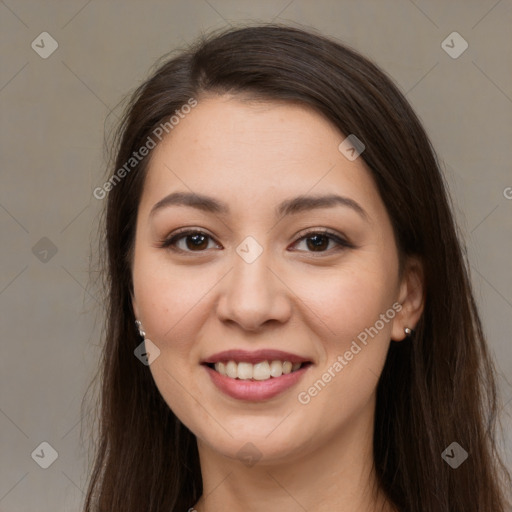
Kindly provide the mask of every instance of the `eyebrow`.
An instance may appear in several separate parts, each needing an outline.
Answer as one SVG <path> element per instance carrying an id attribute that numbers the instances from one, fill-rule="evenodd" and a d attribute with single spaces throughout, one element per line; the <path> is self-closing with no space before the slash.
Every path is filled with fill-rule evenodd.
<path id="1" fill-rule="evenodd" d="M 275 212 L 276 217 L 284 216 L 322 208 L 331 208 L 337 206 L 342 206 L 350 208 L 361 216 L 365 221 L 369 222 L 369 217 L 365 210 L 353 199 L 335 194 L 317 196 L 306 196 L 304 195 L 285 200 L 276 207 Z M 190 192 L 175 192 L 166 196 L 155 204 L 152 208 L 150 213 L 150 217 L 160 210 L 172 206 L 186 206 L 194 208 L 210 213 L 228 215 L 230 210 L 227 204 L 214 198 L 201 194 Z"/>

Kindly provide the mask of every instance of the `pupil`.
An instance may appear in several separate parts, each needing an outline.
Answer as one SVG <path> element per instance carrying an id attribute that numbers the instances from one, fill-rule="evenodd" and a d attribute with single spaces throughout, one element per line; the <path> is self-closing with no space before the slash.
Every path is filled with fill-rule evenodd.
<path id="1" fill-rule="evenodd" d="M 324 249 L 328 244 L 328 240 L 326 236 L 324 235 L 315 235 L 308 238 L 308 244 L 308 248 L 313 248 L 313 250 Z M 314 240 L 312 247 L 309 242 L 310 241 L 311 241 Z"/>
<path id="2" fill-rule="evenodd" d="M 206 238 L 204 235 L 198 234 L 194 234 L 196 235 L 190 235 L 187 239 L 187 247 L 190 249 L 199 249 L 204 248 L 203 246 L 205 243 Z M 192 244 L 188 242 L 193 239 Z"/>

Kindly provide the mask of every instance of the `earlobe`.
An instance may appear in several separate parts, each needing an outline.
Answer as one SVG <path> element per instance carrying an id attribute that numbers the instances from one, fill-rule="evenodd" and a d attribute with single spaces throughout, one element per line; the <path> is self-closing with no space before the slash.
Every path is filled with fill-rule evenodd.
<path id="1" fill-rule="evenodd" d="M 423 266 L 421 260 L 416 257 L 410 257 L 407 261 L 400 287 L 399 302 L 402 306 L 401 312 L 397 315 L 393 323 L 391 338 L 395 341 L 401 341 L 412 336 L 416 325 L 421 317 L 424 307 L 424 289 L 425 291 Z"/>

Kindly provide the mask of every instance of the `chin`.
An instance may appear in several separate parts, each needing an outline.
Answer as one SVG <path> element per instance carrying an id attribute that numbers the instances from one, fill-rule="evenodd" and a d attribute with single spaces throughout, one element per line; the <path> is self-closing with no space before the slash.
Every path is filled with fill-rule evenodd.
<path id="1" fill-rule="evenodd" d="M 212 431 L 206 432 L 198 432 L 197 436 L 200 443 L 207 445 L 209 449 L 227 458 L 238 460 L 249 466 L 255 463 L 273 465 L 286 462 L 290 462 L 303 456 L 312 448 L 311 438 L 303 427 L 286 425 L 282 428 L 278 425 L 283 418 L 279 420 L 252 422 L 247 421 L 243 422 L 238 421 L 236 429 L 229 424 L 223 425 L 228 431 L 233 433 L 233 438 L 219 426 L 218 434 L 212 437 Z"/>

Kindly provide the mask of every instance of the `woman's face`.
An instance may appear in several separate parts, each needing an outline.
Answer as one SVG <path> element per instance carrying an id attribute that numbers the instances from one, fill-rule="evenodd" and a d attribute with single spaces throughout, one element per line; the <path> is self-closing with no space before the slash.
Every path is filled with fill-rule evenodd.
<path id="1" fill-rule="evenodd" d="M 133 270 L 135 315 L 161 354 L 148 366 L 162 396 L 180 420 L 197 436 L 200 447 L 231 457 L 253 457 L 270 463 L 298 458 L 326 446 L 341 433 L 370 436 L 368 427 L 373 420 L 375 392 L 391 338 L 401 340 L 404 336 L 399 304 L 405 292 L 398 274 L 398 255 L 389 217 L 362 158 L 349 159 L 337 148 L 345 137 L 320 115 L 304 107 L 279 103 L 244 103 L 238 97 L 205 97 L 153 151 L 138 213 Z"/>

